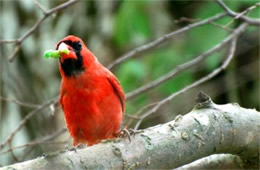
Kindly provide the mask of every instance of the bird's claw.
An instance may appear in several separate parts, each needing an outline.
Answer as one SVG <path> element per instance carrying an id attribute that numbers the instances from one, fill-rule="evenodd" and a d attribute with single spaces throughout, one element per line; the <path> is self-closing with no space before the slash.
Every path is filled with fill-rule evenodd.
<path id="1" fill-rule="evenodd" d="M 77 153 L 77 150 L 82 149 L 86 147 L 86 144 L 80 144 L 82 143 L 79 144 L 76 146 L 71 147 L 65 146 L 66 150 L 71 151 L 73 151 Z"/>
<path id="2" fill-rule="evenodd" d="M 82 149 L 88 146 L 86 145 L 88 144 L 80 143 L 75 147 L 78 149 Z"/>
<path id="3" fill-rule="evenodd" d="M 118 137 L 123 138 L 123 137 L 127 137 L 130 142 L 131 142 L 131 135 L 135 136 L 133 135 L 135 135 L 135 131 L 133 129 L 129 129 L 125 128 L 121 130 L 120 131 L 118 135 Z"/>
<path id="4" fill-rule="evenodd" d="M 72 151 L 77 152 L 77 147 L 74 146 L 70 147 L 66 145 L 65 148 L 67 151 Z"/>

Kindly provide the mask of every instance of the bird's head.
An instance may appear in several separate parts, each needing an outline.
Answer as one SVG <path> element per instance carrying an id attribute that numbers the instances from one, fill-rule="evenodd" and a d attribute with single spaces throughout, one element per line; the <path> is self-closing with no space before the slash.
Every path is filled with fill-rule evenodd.
<path id="1" fill-rule="evenodd" d="M 79 56 L 82 50 L 82 49 L 86 48 L 86 47 L 82 40 L 79 38 L 75 36 L 71 35 L 69 35 L 57 43 L 56 47 L 56 51 L 57 50 L 61 51 L 65 49 L 69 50 L 69 53 L 61 52 L 61 59 L 60 57 L 61 62 L 63 62 L 68 59 L 71 60 L 75 60 L 79 59 Z"/>
<path id="2" fill-rule="evenodd" d="M 78 75 L 84 71 L 89 64 L 95 60 L 95 58 L 93 54 L 89 51 L 83 41 L 79 38 L 75 36 L 71 35 L 69 35 L 57 43 L 56 48 L 56 50 L 60 51 L 60 59 L 59 57 L 60 70 L 67 76 L 73 76 Z M 70 52 L 61 52 L 66 50 Z"/>

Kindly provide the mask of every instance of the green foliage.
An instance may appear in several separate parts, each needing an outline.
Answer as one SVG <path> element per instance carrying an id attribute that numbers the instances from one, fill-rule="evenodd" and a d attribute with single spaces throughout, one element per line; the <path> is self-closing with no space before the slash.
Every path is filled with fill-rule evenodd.
<path id="1" fill-rule="evenodd" d="M 122 87 L 123 87 L 125 92 L 129 92 L 143 85 L 148 76 L 147 65 L 142 62 L 134 60 L 132 60 L 121 65 L 119 69 L 117 71 L 117 76 L 121 83 Z M 148 104 L 149 100 L 147 99 L 147 95 L 140 95 L 132 102 L 127 102 L 126 105 L 126 113 L 132 114 L 136 113 L 136 112 L 140 107 L 145 105 Z"/>
<path id="2" fill-rule="evenodd" d="M 148 20 L 148 16 L 145 10 L 146 4 L 149 2 L 141 1 L 124 1 L 122 3 L 115 19 L 114 39 L 116 44 L 120 47 L 129 45 L 130 44 L 140 44 L 144 42 L 151 34 L 150 25 Z"/>
<path id="3" fill-rule="evenodd" d="M 204 25 L 204 26 L 194 29 L 188 34 L 190 35 L 189 39 L 187 51 L 190 55 L 188 56 L 191 56 L 195 54 L 198 54 L 206 50 L 211 48 L 215 45 L 223 40 L 228 34 L 228 32 L 222 29 L 212 25 Z M 208 2 L 201 5 L 201 6 L 197 11 L 195 15 L 195 18 L 200 18 L 202 19 L 207 18 L 216 14 L 216 13 L 220 13 L 224 10 L 219 6 L 214 3 L 216 2 Z M 253 5 L 257 3 L 259 1 L 255 1 L 254 0 L 250 1 L 225 1 L 226 5 L 235 11 L 241 11 L 241 8 L 245 9 L 248 7 Z M 205 65 L 208 70 L 212 70 L 217 67 L 220 63 L 221 61 L 221 57 L 220 53 L 215 53 L 205 61 Z M 226 17 L 215 22 L 215 23 L 225 26 L 226 26 L 231 29 L 235 27 L 233 26 L 238 23 L 234 21 L 230 18 Z M 250 16 L 258 17 L 259 19 L 260 14 L 258 9 L 252 11 Z M 209 10 L 202 10 L 204 9 L 211 9 Z"/>
<path id="4" fill-rule="evenodd" d="M 227 36 L 228 32 L 218 27 L 208 24 L 209 25 L 204 25 L 200 27 L 196 28 L 189 32 L 189 40 L 187 44 L 187 51 L 190 55 L 188 56 L 199 54 L 211 48 L 221 41 Z M 219 6 L 212 2 L 209 2 L 205 3 L 197 10 L 195 18 L 198 18 L 203 19 L 212 16 L 217 13 L 221 13 L 223 11 Z M 210 70 L 214 69 L 220 63 L 221 59 L 219 54 L 215 54 L 208 58 L 205 63 L 205 66 Z M 224 18 L 215 23 L 219 24 L 224 25 L 230 22 L 232 20 L 229 18 Z M 202 10 L 204 9 L 211 9 L 209 10 Z"/>
<path id="5" fill-rule="evenodd" d="M 150 103 L 149 97 L 145 94 L 142 94 L 140 95 L 134 100 L 126 103 L 126 113 L 130 114 L 134 114 L 133 115 L 137 113 L 139 109 L 143 107 L 144 106 L 145 106 Z"/>
<path id="6" fill-rule="evenodd" d="M 177 37 L 172 41 L 168 42 L 157 49 L 145 54 L 142 60 L 132 60 L 121 65 L 118 71 L 118 76 L 126 92 L 129 92 L 134 89 L 152 81 L 158 78 L 172 70 L 177 66 L 191 59 L 221 42 L 229 33 L 228 31 L 211 24 L 207 24 L 196 28 L 188 32 L 186 37 L 181 37 L 179 42 Z M 118 48 L 136 46 L 143 44 L 151 37 L 153 33 L 151 28 L 156 29 L 161 29 L 160 26 L 154 28 L 154 25 L 149 21 L 157 22 L 152 19 L 159 19 L 148 16 L 147 9 L 151 2 L 147 1 L 124 1 L 120 6 L 119 11 L 116 15 L 114 29 L 114 36 L 113 38 Z M 156 90 L 159 94 L 166 96 L 184 87 L 195 79 L 194 74 L 188 71 L 177 76 L 173 79 L 164 84 L 160 85 Z M 210 1 L 205 1 L 198 6 L 192 18 L 205 19 L 223 12 L 222 8 L 214 2 Z M 223 52 L 216 52 L 206 59 L 204 67 L 209 71 L 215 69 L 221 62 Z M 258 2 L 253 0 L 251 1 L 224 1 L 233 11 L 243 11 L 248 7 L 253 5 Z M 142 106 L 153 101 L 145 94 L 137 98 L 134 102 L 128 103 L 128 112 L 135 112 L 141 102 Z M 230 17 L 226 17 L 215 22 L 215 23 L 223 26 L 227 25 L 228 28 L 232 29 L 238 24 Z M 259 10 L 256 9 L 249 13 L 250 16 L 259 17 Z M 165 20 L 165 22 L 171 23 L 171 20 Z M 167 31 L 162 34 L 168 33 Z M 186 4 L 188 7 L 189 3 Z"/>
<path id="7" fill-rule="evenodd" d="M 131 90 L 135 90 L 134 89 L 142 84 L 147 75 L 147 72 L 144 64 L 138 61 L 133 60 L 122 65 L 118 70 L 118 78 L 120 79 L 121 83 L 124 88 L 125 91 L 128 92 Z"/>
<path id="8" fill-rule="evenodd" d="M 158 78 L 163 75 L 168 73 L 179 65 L 188 60 L 186 58 L 184 54 L 184 56 L 174 48 L 175 44 L 171 44 L 163 48 L 156 50 L 146 58 L 147 67 L 149 68 L 149 73 L 154 73 L 150 75 L 150 81 L 151 81 Z M 182 87 L 184 87 L 183 85 L 187 82 L 191 82 L 193 76 L 189 73 L 186 74 L 183 74 L 180 79 L 179 77 L 173 80 L 168 82 L 164 85 L 161 85 L 159 89 L 160 93 L 162 93 L 165 95 L 169 94 L 175 91 L 176 91 Z"/>

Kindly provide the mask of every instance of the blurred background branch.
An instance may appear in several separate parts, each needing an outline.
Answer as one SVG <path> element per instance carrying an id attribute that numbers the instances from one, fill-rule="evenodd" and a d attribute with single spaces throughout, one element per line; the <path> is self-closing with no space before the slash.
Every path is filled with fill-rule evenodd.
<path id="1" fill-rule="evenodd" d="M 40 4 L 37 0 L 35 4 L 41 9 L 44 15 L 44 16 L 37 21 L 23 36 L 17 39 L 7 40 L 0 40 L 0 44 L 3 43 L 14 43 L 15 45 L 15 49 L 12 55 L 10 55 L 9 60 L 9 61 L 13 61 L 15 58 L 20 49 L 20 44 L 29 36 L 35 32 L 38 27 L 39 27 L 41 23 L 51 15 L 70 6 L 76 2 L 78 1 L 76 0 L 70 0 L 60 5 L 49 10 L 44 10 L 41 4 Z"/>
<path id="2" fill-rule="evenodd" d="M 135 125 L 134 129 L 137 130 L 144 119 L 151 115 L 152 114 L 157 112 L 160 107 L 172 100 L 172 99 L 180 94 L 184 93 L 190 89 L 195 87 L 207 81 L 212 78 L 218 74 L 227 67 L 234 55 L 236 46 L 237 37 L 240 33 L 244 31 L 247 24 L 243 24 L 236 30 L 235 30 L 233 34 L 235 35 L 232 40 L 231 45 L 228 56 L 221 66 L 212 71 L 211 73 L 189 85 L 175 93 L 172 94 L 166 98 L 160 101 L 148 111 L 142 115 L 138 121 Z"/>
<path id="3" fill-rule="evenodd" d="M 255 9 L 256 7 L 260 5 L 260 3 L 256 3 L 255 5 L 250 7 L 243 12 L 242 12 L 239 14 L 233 11 L 225 5 L 225 3 L 221 0 L 216 0 L 221 7 L 227 12 L 227 14 L 233 17 L 235 18 L 233 19 L 240 19 L 244 21 L 245 22 L 250 23 L 248 24 L 260 25 L 260 20 L 258 19 L 253 19 L 246 16 L 244 15 L 251 10 Z"/>
<path id="4" fill-rule="evenodd" d="M 147 83 L 147 84 L 142 86 L 138 88 L 133 91 L 126 94 L 127 99 L 130 99 L 147 91 L 158 86 L 166 81 L 171 80 L 169 79 L 173 78 L 180 73 L 197 65 L 204 60 L 209 56 L 215 52 L 219 50 L 224 46 L 231 40 L 238 35 L 237 34 L 235 30 L 234 33 L 233 33 L 221 42 L 209 50 L 208 50 L 202 54 L 201 54 L 193 59 L 183 64 L 178 66 L 174 69 L 168 73 L 160 77 L 152 82 Z"/>
<path id="5" fill-rule="evenodd" d="M 158 46 L 163 43 L 169 40 L 176 35 L 188 31 L 193 28 L 196 27 L 209 23 L 213 21 L 221 18 L 227 15 L 225 14 L 220 14 L 211 18 L 192 24 L 178 30 L 165 35 L 149 43 L 141 46 L 128 52 L 117 59 L 112 63 L 109 65 L 108 66 L 109 69 L 111 69 L 117 65 L 128 59 L 137 55 L 153 49 L 153 48 Z"/>

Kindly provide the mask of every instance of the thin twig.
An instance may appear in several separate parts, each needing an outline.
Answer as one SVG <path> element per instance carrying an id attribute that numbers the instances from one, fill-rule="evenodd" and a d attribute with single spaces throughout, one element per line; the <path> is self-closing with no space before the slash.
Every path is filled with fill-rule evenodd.
<path id="1" fill-rule="evenodd" d="M 260 6 L 260 3 L 256 3 L 256 4 L 239 13 L 234 19 L 237 19 L 241 17 L 242 16 L 247 14 L 258 6 Z"/>
<path id="2" fill-rule="evenodd" d="M 21 148 L 30 147 L 41 144 L 56 144 L 65 143 L 67 140 L 65 142 L 61 142 L 49 141 L 59 136 L 68 130 L 64 127 L 62 128 L 58 130 L 54 133 L 50 135 L 44 137 L 40 139 L 38 139 L 29 143 L 26 143 L 26 144 L 13 147 L 11 147 L 8 149 L 0 153 L 0 155 L 7 154 L 5 153 L 12 152 L 14 150 Z"/>
<path id="3" fill-rule="evenodd" d="M 227 27 L 232 23 L 233 23 L 234 20 L 239 19 L 242 15 L 246 15 L 247 14 L 257 7 L 258 5 L 259 7 L 260 3 L 256 3 L 255 5 L 250 7 L 238 14 L 237 15 L 237 16 L 233 18 L 230 22 L 225 25 L 225 29 Z"/>
<path id="4" fill-rule="evenodd" d="M 133 115 L 128 115 L 130 114 L 126 115 L 128 118 L 132 118 L 126 123 L 127 127 L 132 124 L 133 121 L 136 120 L 140 120 L 140 116 L 138 115 L 140 115 L 146 110 L 159 103 L 157 102 L 153 102 L 155 103 L 151 103 L 147 105 L 146 105 L 140 109 Z"/>
<path id="5" fill-rule="evenodd" d="M 232 17 L 234 17 L 234 19 L 239 19 L 244 20 L 242 21 L 249 23 L 247 24 L 258 25 L 259 27 L 260 23 L 260 20 L 258 19 L 249 18 L 249 17 L 237 13 L 233 11 L 227 6 L 226 5 L 222 0 L 216 0 L 217 2 L 227 13 L 229 15 Z"/>
<path id="6" fill-rule="evenodd" d="M 209 56 L 220 49 L 224 46 L 235 37 L 237 36 L 233 31 L 228 37 L 212 48 L 202 54 L 187 62 L 183 64 L 176 67 L 176 68 L 155 80 L 144 85 L 126 94 L 127 101 L 128 100 L 132 99 L 135 97 L 157 87 L 163 83 L 175 77 L 180 73 L 184 71 L 193 67 L 197 66 L 197 64 L 203 61 Z"/>
<path id="7" fill-rule="evenodd" d="M 44 16 L 37 21 L 32 27 L 32 28 L 27 31 L 19 40 L 20 40 L 20 42 L 24 41 L 25 39 L 35 31 L 36 31 L 36 30 L 43 21 L 50 15 L 57 12 L 58 11 L 68 7 L 69 6 L 75 3 L 76 2 L 78 1 L 76 0 L 70 0 L 58 6 L 46 11 Z"/>
<path id="8" fill-rule="evenodd" d="M 224 26 L 220 24 L 213 22 L 211 22 L 209 23 L 215 26 L 219 27 L 229 32 L 232 32 L 234 30 L 228 27 L 227 26 L 227 25 Z"/>
<path id="9" fill-rule="evenodd" d="M 15 49 L 13 53 L 8 58 L 11 63 L 15 58 L 17 53 L 19 52 L 21 43 L 38 29 L 38 28 L 45 19 L 49 17 L 48 16 L 68 7 L 78 1 L 79 0 L 70 0 L 66 2 L 53 8 L 46 11 L 41 5 L 38 1 L 35 1 L 37 6 L 43 11 L 44 16 L 37 21 L 23 36 L 17 39 L 7 40 L 0 40 L 0 43 L 14 43 L 15 45 Z"/>
<path id="10" fill-rule="evenodd" d="M 51 9 L 47 10 L 45 15 L 50 15 L 66 8 L 77 2 L 79 0 L 70 0 L 66 2 Z"/>
<path id="11" fill-rule="evenodd" d="M 176 31 L 166 34 L 163 36 L 149 43 L 136 48 L 132 50 L 121 56 L 109 65 L 107 67 L 108 69 L 112 69 L 113 68 L 117 65 L 128 59 L 137 55 L 153 49 L 163 43 L 167 41 L 173 37 L 178 34 L 183 33 L 187 31 L 192 29 L 192 28 L 200 26 L 211 22 L 224 17 L 227 14 L 219 14 L 217 15 L 212 17 L 205 20 L 203 20 L 199 22 L 191 24 Z"/>
<path id="12" fill-rule="evenodd" d="M 19 160 L 13 151 L 12 149 L 11 151 L 11 155 L 16 162 L 19 162 Z M 11 143 L 9 143 L 9 147 L 12 147 Z"/>
<path id="13" fill-rule="evenodd" d="M 41 5 L 43 4 L 40 4 L 38 0 L 34 0 L 34 2 L 36 5 L 43 13 L 44 15 L 46 13 L 46 9 Z"/>
<path id="14" fill-rule="evenodd" d="M 0 40 L 0 44 L 5 43 L 16 43 L 17 41 L 17 39 L 10 39 L 8 40 Z"/>
<path id="15" fill-rule="evenodd" d="M 11 99 L 1 96 L 0 95 L 0 100 L 4 101 L 13 102 L 21 106 L 32 108 L 35 108 L 39 106 L 38 104 L 34 104 L 30 103 L 22 102 L 16 99 Z"/>
<path id="16" fill-rule="evenodd" d="M 144 114 L 142 115 L 140 119 L 136 124 L 134 128 L 135 130 L 138 129 L 138 128 L 144 119 L 154 113 L 162 106 L 167 103 L 180 94 L 184 93 L 190 89 L 199 85 L 209 80 L 214 77 L 227 67 L 234 55 L 235 51 L 237 38 L 245 29 L 248 25 L 247 23 L 244 23 L 235 30 L 234 30 L 233 34 L 238 35 L 234 37 L 233 38 L 231 44 L 230 50 L 227 58 L 220 67 L 219 67 L 206 76 L 200 79 L 189 85 L 177 92 L 172 94 L 166 98 L 162 100 L 155 106 Z"/>
<path id="17" fill-rule="evenodd" d="M 182 17 L 176 20 L 174 20 L 174 23 L 178 24 L 184 22 L 188 22 L 192 23 L 202 21 L 199 19 L 190 18 L 184 17 Z"/>
<path id="18" fill-rule="evenodd" d="M 66 127 L 63 127 L 61 128 L 54 133 L 50 135 L 46 136 L 42 138 L 41 139 L 41 140 L 46 141 L 47 141 L 51 140 L 59 136 L 68 130 L 67 129 Z"/>
<path id="19" fill-rule="evenodd" d="M 23 148 L 32 147 L 36 145 L 45 144 L 63 144 L 67 142 L 67 140 L 63 141 L 58 141 L 60 142 L 52 141 L 38 141 L 27 143 L 23 145 L 16 146 L 8 149 L 8 150 L 1 152 L 0 155 L 2 155 L 13 151 L 14 150 Z"/>
<path id="20" fill-rule="evenodd" d="M 38 113 L 45 108 L 48 107 L 48 106 L 56 101 L 56 99 L 51 99 L 53 100 L 50 100 L 37 107 L 37 108 L 27 114 L 24 118 L 19 124 L 10 134 L 4 142 L 0 144 L 0 149 L 2 149 L 6 144 L 11 142 L 11 141 L 15 135 L 25 124 L 31 117 Z"/>
<path id="21" fill-rule="evenodd" d="M 124 117 L 132 119 L 137 119 L 135 120 L 141 119 L 139 117 L 135 115 L 125 114 L 124 113 Z"/>
<path id="22" fill-rule="evenodd" d="M 201 20 L 202 19 L 198 19 L 183 17 L 179 18 L 181 19 L 175 20 L 174 19 L 174 23 L 178 24 L 183 22 L 187 22 L 191 23 L 200 22 Z M 229 32 L 232 32 L 232 29 L 226 27 L 220 24 L 218 24 L 212 21 L 213 22 L 209 22 L 209 24 L 211 24 L 215 26 L 219 27 Z"/>
<path id="23" fill-rule="evenodd" d="M 21 47 L 20 40 L 17 40 L 17 42 L 14 50 L 12 54 L 8 57 L 9 61 L 13 61 L 13 60 L 17 54 L 20 50 Z"/>
<path id="24" fill-rule="evenodd" d="M 175 20 L 174 19 L 174 23 L 178 24 L 184 22 L 188 22 L 193 23 L 197 22 L 202 21 L 202 19 L 198 19 L 183 17 L 179 18 L 181 19 Z M 220 24 L 218 24 L 212 21 L 213 22 L 209 22 L 209 24 L 211 24 L 225 30 L 229 32 L 232 32 L 233 30 Z"/>

